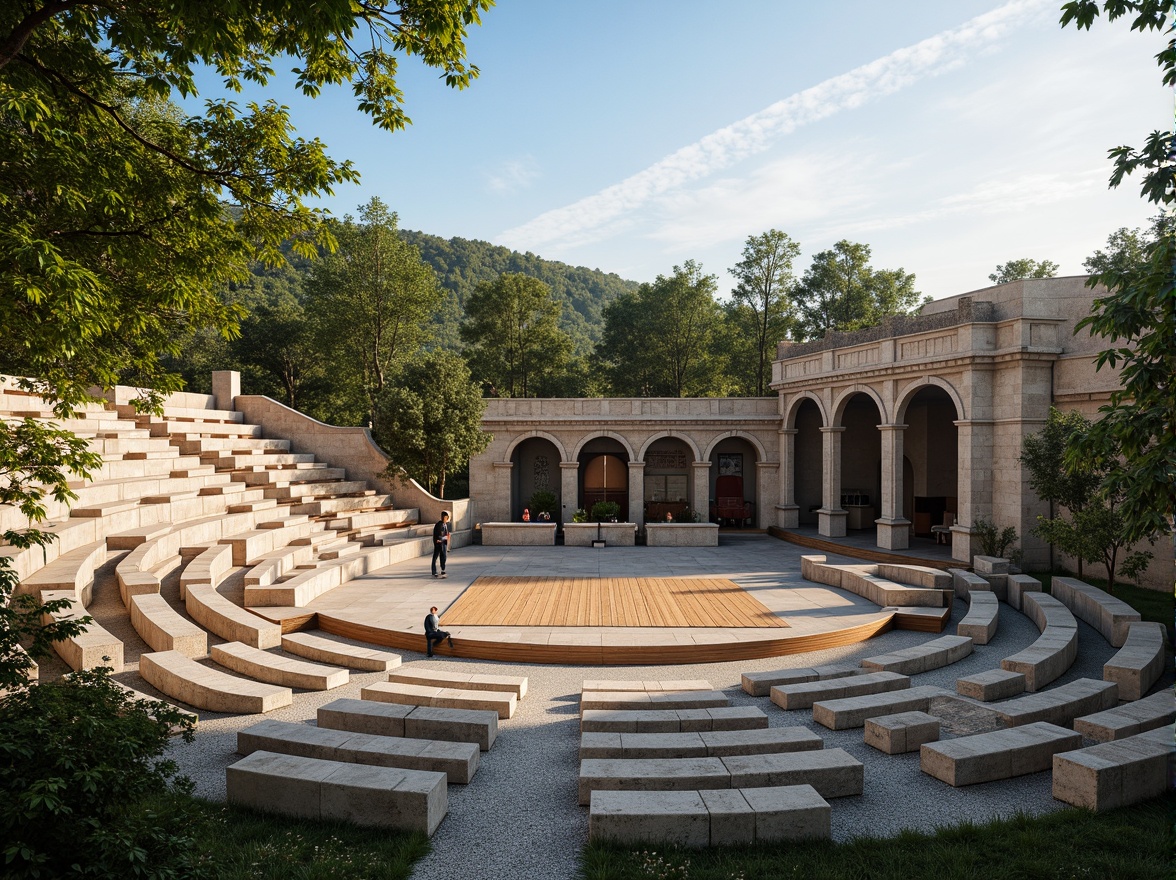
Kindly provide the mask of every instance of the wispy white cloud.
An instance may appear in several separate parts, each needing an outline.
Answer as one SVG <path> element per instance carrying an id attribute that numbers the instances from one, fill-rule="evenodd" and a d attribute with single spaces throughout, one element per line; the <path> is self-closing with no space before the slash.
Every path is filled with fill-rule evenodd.
<path id="1" fill-rule="evenodd" d="M 496 168 L 486 173 L 486 186 L 489 191 L 498 194 L 512 194 L 527 188 L 540 174 L 538 163 L 533 156 L 528 155 L 518 158 L 509 160 L 502 163 Z"/>
<path id="2" fill-rule="evenodd" d="M 1000 7 L 922 41 L 792 95 L 760 111 L 708 135 L 622 181 L 570 205 L 546 212 L 495 237 L 507 246 L 530 249 L 557 242 L 563 245 L 579 245 L 609 237 L 628 224 L 626 216 L 662 195 L 723 170 L 770 147 L 777 140 L 806 125 L 858 107 L 901 90 L 922 79 L 956 69 L 975 56 L 992 49 L 1006 35 L 1052 5 L 1052 0 L 1014 0 Z"/>

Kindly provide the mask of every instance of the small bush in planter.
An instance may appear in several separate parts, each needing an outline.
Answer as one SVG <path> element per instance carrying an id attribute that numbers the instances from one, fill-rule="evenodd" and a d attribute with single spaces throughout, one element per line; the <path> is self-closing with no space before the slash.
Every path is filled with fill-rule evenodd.
<path id="1" fill-rule="evenodd" d="M 529 508 L 534 519 L 540 519 L 539 514 L 544 513 L 554 516 L 556 510 L 558 499 L 555 493 L 548 490 L 536 490 L 529 499 Z"/>
<path id="2" fill-rule="evenodd" d="M 616 522 L 620 509 L 619 503 L 604 501 L 593 505 L 591 512 L 591 519 L 598 522 Z"/>
<path id="3" fill-rule="evenodd" d="M 578 508 L 573 515 L 572 523 L 586 523 L 588 520 L 588 512 L 582 508 Z"/>

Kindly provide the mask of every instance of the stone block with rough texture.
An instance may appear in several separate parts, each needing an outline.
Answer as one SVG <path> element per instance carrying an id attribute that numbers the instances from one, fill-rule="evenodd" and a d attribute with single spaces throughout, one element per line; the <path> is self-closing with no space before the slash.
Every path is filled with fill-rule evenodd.
<path id="1" fill-rule="evenodd" d="M 940 668 L 956 662 L 971 654 L 973 649 L 973 641 L 967 634 L 943 636 L 914 646 L 867 658 L 861 660 L 861 666 L 868 670 L 893 672 L 905 675 L 912 675 Z"/>
<path id="2" fill-rule="evenodd" d="M 1041 592 L 1042 588 L 1040 581 L 1027 575 L 1021 574 L 1010 574 L 1007 578 L 1008 604 L 1013 608 L 1020 611 L 1022 607 L 1022 595 L 1027 592 Z"/>
<path id="3" fill-rule="evenodd" d="M 969 610 L 957 627 L 957 635 L 969 637 L 975 644 L 986 645 L 994 638 L 998 627 L 999 615 L 999 601 L 995 593 L 976 590 L 969 592 Z"/>
<path id="4" fill-rule="evenodd" d="M 332 664 L 367 671 L 377 671 L 386 672 L 399 666 L 402 660 L 398 654 L 369 647 L 353 645 L 306 632 L 296 632 L 283 635 L 281 643 L 283 650 L 316 662 Z"/>
<path id="5" fill-rule="evenodd" d="M 770 688 L 771 701 L 783 709 L 790 710 L 811 708 L 816 701 L 843 698 L 910 688 L 910 680 L 908 676 L 892 672 L 874 672 L 858 676 L 778 686 Z"/>
<path id="6" fill-rule="evenodd" d="M 759 729 L 769 727 L 767 715 L 757 707 L 729 707 L 693 710 L 585 710 L 581 717 L 581 732 L 671 733 L 676 732 Z"/>
<path id="7" fill-rule="evenodd" d="M 938 741 L 940 734 L 940 719 L 921 711 L 912 711 L 875 717 L 865 720 L 864 743 L 886 754 L 899 754 L 918 750 L 924 743 Z"/>
<path id="8" fill-rule="evenodd" d="M 864 770 L 862 763 L 841 748 L 799 752 L 726 757 L 721 759 L 730 773 L 730 788 L 741 788 L 809 784 L 824 798 L 859 795 L 863 792 Z"/>
<path id="9" fill-rule="evenodd" d="M 488 675 L 466 672 L 441 671 L 423 664 L 415 664 L 412 666 L 399 668 L 389 674 L 388 681 L 416 685 L 502 692 L 513 692 L 520 699 L 526 696 L 528 681 L 526 677 Z"/>
<path id="10" fill-rule="evenodd" d="M 986 702 L 1007 699 L 1025 692 L 1025 676 L 1019 672 L 1013 672 L 1002 669 L 994 669 L 957 679 L 957 692 L 962 696 Z"/>
<path id="11" fill-rule="evenodd" d="M 803 727 L 791 727 L 744 730 L 665 733 L 618 733 L 588 732 L 581 735 L 580 758 L 711 757 L 820 749 L 824 744 L 818 735 Z"/>
<path id="12" fill-rule="evenodd" d="M 211 659 L 219 665 L 238 673 L 262 681 L 287 687 L 315 690 L 327 690 L 347 684 L 350 675 L 347 670 L 315 663 L 265 651 L 237 642 L 230 642 L 220 645 L 214 645 L 210 653 Z"/>
<path id="13" fill-rule="evenodd" d="M 1039 722 L 1019 727 L 924 744 L 920 748 L 920 766 L 923 772 L 956 787 L 1004 779 L 1050 769 L 1054 754 L 1080 748 L 1082 738 L 1079 734 L 1046 722 Z"/>
<path id="14" fill-rule="evenodd" d="M 428 687 L 389 682 L 362 687 L 360 699 L 437 708 L 452 708 L 496 711 L 500 719 L 508 719 L 513 715 L 517 705 L 517 695 L 513 692 L 484 691 L 450 688 Z"/>
<path id="15" fill-rule="evenodd" d="M 1041 689 L 1065 673 L 1077 657 L 1078 638 L 1077 623 L 1069 609 L 1049 594 L 1030 592 L 1022 595 L 1022 610 L 1037 626 L 1042 635 L 1026 649 L 1001 661 L 1001 667 L 1005 670 L 1022 673 L 1026 680 L 1026 689 L 1033 692 Z"/>
<path id="16" fill-rule="evenodd" d="M 1071 805 L 1099 812 L 1126 806 L 1162 795 L 1169 788 L 1169 774 L 1174 751 L 1171 731 L 1165 728 L 1077 750 L 1053 755 L 1053 796 Z"/>
<path id="17" fill-rule="evenodd" d="M 887 692 L 818 702 L 813 705 L 813 720 L 830 729 L 837 730 L 862 727 L 869 718 L 902 712 L 927 711 L 932 698 L 945 695 L 947 692 L 940 688 L 931 686 L 920 686 L 899 691 Z"/>
<path id="18" fill-rule="evenodd" d="M 709 681 L 698 679 L 644 680 L 600 679 L 588 679 L 583 682 L 581 692 L 594 692 L 598 691 L 617 692 L 628 691 L 665 693 L 687 691 L 713 691 L 714 687 Z"/>
<path id="19" fill-rule="evenodd" d="M 554 546 L 557 527 L 557 523 L 512 523 L 492 522 L 481 524 L 482 542 L 484 546 Z"/>
<path id="20" fill-rule="evenodd" d="M 966 599 L 970 591 L 974 590 L 986 592 L 991 592 L 991 586 L 986 580 L 978 575 L 963 569 L 949 569 L 953 579 L 953 586 L 956 597 L 962 599 Z"/>
<path id="21" fill-rule="evenodd" d="M 253 714 L 271 711 L 292 704 L 292 693 L 290 688 L 239 678 L 201 664 L 175 651 L 141 654 L 139 671 L 144 680 L 168 696 L 199 709 L 226 713 Z"/>
<path id="22" fill-rule="evenodd" d="M 1164 625 L 1157 622 L 1134 622 L 1129 625 L 1127 635 L 1122 647 L 1103 667 L 1103 680 L 1115 682 L 1119 687 L 1119 698 L 1127 700 L 1137 700 L 1147 693 L 1163 674 L 1166 660 L 1165 644 L 1166 632 Z"/>
<path id="23" fill-rule="evenodd" d="M 594 691 L 582 693 L 580 701 L 581 713 L 588 710 L 661 709 L 679 709 L 724 707 L 729 706 L 729 700 L 722 692 L 712 691 L 689 691 L 662 693 L 643 691 Z"/>
<path id="24" fill-rule="evenodd" d="M 702 789 L 730 788 L 731 774 L 724 764 L 724 759 L 700 757 L 696 758 L 646 759 L 585 759 L 580 762 L 578 789 L 580 805 L 588 805 L 594 791 L 696 791 Z"/>
<path id="25" fill-rule="evenodd" d="M 1141 620 L 1141 614 L 1126 603 L 1103 590 L 1085 583 L 1075 578 L 1055 577 L 1051 584 L 1051 595 L 1069 608 L 1074 615 L 1098 630 L 1113 647 L 1122 647 L 1126 641 L 1130 625 Z"/>
<path id="26" fill-rule="evenodd" d="M 1127 703 L 1075 719 L 1073 725 L 1074 729 L 1088 738 L 1100 742 L 1119 740 L 1162 727 L 1170 727 L 1176 719 L 1176 707 L 1171 690 L 1166 688 L 1156 693 L 1134 702 Z"/>
<path id="27" fill-rule="evenodd" d="M 1058 687 L 1022 696 L 992 706 L 999 719 L 1007 726 L 1011 727 L 1038 722 L 1047 722 L 1058 725 L 1069 725 L 1078 717 L 1114 707 L 1118 702 L 1118 689 L 1115 683 L 1089 679 L 1078 679 Z"/>
<path id="28" fill-rule="evenodd" d="M 775 670 L 760 672 L 741 673 L 741 685 L 743 690 L 753 696 L 769 696 L 771 687 L 865 674 L 860 667 L 844 664 L 806 668 Z"/>
<path id="29" fill-rule="evenodd" d="M 1009 574 L 1009 560 L 1005 558 L 994 557 L 981 555 L 975 555 L 972 560 L 973 568 L 976 573 L 980 575 L 993 574 Z"/>

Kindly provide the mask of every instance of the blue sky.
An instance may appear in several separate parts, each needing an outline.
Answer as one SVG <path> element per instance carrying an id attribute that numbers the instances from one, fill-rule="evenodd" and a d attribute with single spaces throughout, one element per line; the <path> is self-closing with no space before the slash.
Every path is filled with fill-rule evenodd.
<path id="1" fill-rule="evenodd" d="M 403 64 L 400 80 L 414 124 L 403 133 L 382 133 L 355 109 L 349 90 L 328 90 L 316 101 L 302 99 L 281 77 L 264 94 L 291 106 L 299 135 L 325 140 L 333 157 L 353 159 L 364 178 L 321 203 L 340 215 L 377 194 L 400 214 L 402 226 L 448 237 L 477 238 L 645 282 L 690 258 L 718 276 L 723 294 L 747 236 L 781 228 L 802 245 L 798 276 L 813 254 L 843 237 L 872 245 L 875 266 L 915 272 L 918 289 L 937 298 L 986 286 L 996 264 L 1020 256 L 1060 262 L 1062 274 L 1080 274 L 1082 261 L 1121 226 L 1143 226 L 1151 212 L 1133 182 L 1108 191 L 1108 147 L 1140 144 L 1150 131 L 1172 125 L 1172 94 L 1161 88 L 1154 58 L 1164 39 L 1100 20 L 1090 32 L 1058 27 L 1060 0 L 802 3 L 791 0 L 735 0 L 723 4 L 676 0 L 501 0 L 469 38 L 469 56 L 483 73 L 470 89 L 456 93 L 411 60 Z"/>

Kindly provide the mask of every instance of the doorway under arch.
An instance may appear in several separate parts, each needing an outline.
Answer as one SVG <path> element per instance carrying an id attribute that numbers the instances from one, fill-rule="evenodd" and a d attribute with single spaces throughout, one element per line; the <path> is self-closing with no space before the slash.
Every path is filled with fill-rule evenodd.
<path id="1" fill-rule="evenodd" d="M 823 446 L 821 432 L 823 422 L 819 406 L 812 399 L 805 399 L 797 408 L 794 425 L 797 432 L 794 439 L 793 474 L 794 490 L 794 502 L 798 508 L 798 524 L 816 526 L 819 520 L 818 511 L 823 503 L 822 471 L 823 467 Z"/>
<path id="2" fill-rule="evenodd" d="M 551 492 L 557 497 L 552 513 L 554 519 L 560 519 L 561 503 L 560 497 L 561 491 L 559 465 L 561 458 L 556 446 L 550 441 L 541 437 L 531 437 L 518 444 L 511 456 L 512 463 L 511 516 L 513 521 L 521 521 L 524 508 L 530 508 L 532 497 L 539 491 Z M 533 516 L 537 511 L 531 510 Z"/>
<path id="3" fill-rule="evenodd" d="M 937 385 L 927 385 L 920 389 L 909 402 L 905 411 L 904 454 L 911 464 L 910 489 L 913 507 L 905 516 L 912 521 L 912 531 L 917 537 L 934 538 L 932 527 L 944 524 L 946 513 L 959 522 L 958 499 L 958 431 L 955 421 L 960 417 L 951 396 Z"/>

